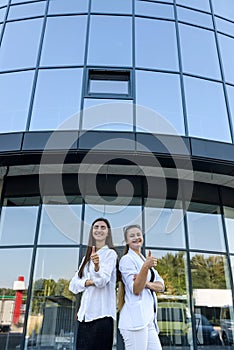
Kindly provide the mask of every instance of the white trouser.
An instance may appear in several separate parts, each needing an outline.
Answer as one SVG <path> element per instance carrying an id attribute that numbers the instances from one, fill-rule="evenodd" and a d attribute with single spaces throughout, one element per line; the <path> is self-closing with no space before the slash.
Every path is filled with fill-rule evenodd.
<path id="1" fill-rule="evenodd" d="M 125 350 L 162 350 L 161 344 L 157 333 L 153 321 L 144 328 L 139 330 L 130 330 L 120 329 L 120 332 L 123 337 L 125 345 Z"/>

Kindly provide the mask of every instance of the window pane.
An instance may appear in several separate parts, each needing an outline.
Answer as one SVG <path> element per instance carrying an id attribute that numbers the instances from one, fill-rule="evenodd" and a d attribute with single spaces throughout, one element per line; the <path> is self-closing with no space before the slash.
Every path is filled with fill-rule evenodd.
<path id="1" fill-rule="evenodd" d="M 221 84 L 194 78 L 185 77 L 185 91 L 187 106 L 188 121 L 189 131 L 189 135 L 192 136 L 222 141 L 230 142 L 231 140 L 226 108 L 224 97 L 223 88 Z"/>
<path id="2" fill-rule="evenodd" d="M 153 17 L 161 18 L 165 18 L 174 19 L 174 11 L 173 6 L 165 4 L 161 4 L 152 2 L 141 1 L 137 1 L 136 3 L 136 7 L 135 11 L 137 15 L 143 15 Z"/>
<path id="3" fill-rule="evenodd" d="M 4 21 L 6 12 L 6 7 L 1 9 L 0 10 L 0 22 Z M 1 25 L 0 27 L 0 35 L 1 33 Z"/>
<path id="4" fill-rule="evenodd" d="M 187 0 L 176 0 L 176 3 L 179 4 L 187 6 L 198 9 L 208 11 L 210 12 L 210 9 L 209 0 L 195 0 L 191 1 Z"/>
<path id="5" fill-rule="evenodd" d="M 183 70 L 190 73 L 209 77 L 220 78 L 220 71 L 217 52 L 215 41 L 214 33 L 210 31 L 203 29 L 197 28 L 187 25 L 179 24 L 181 42 L 182 58 Z"/>
<path id="6" fill-rule="evenodd" d="M 42 2 L 36 2 L 29 4 L 18 5 L 12 6 L 10 7 L 7 19 L 9 20 L 12 19 L 17 19 L 29 17 L 39 16 L 44 15 L 45 10 L 45 6 L 46 2 L 44 1 L 40 1 Z"/>
<path id="7" fill-rule="evenodd" d="M 16 245 L 33 244 L 35 235 L 37 218 L 38 210 L 37 206 L 13 206 L 8 202 L 8 206 L 3 206 L 1 213 L 0 222 L 0 245 L 10 245 L 8 244 Z"/>
<path id="8" fill-rule="evenodd" d="M 80 104 L 81 85 L 82 73 L 82 69 L 63 69 L 59 70 L 55 69 L 56 70 L 41 70 L 39 73 L 33 110 L 30 130 L 45 130 L 57 128 L 60 124 L 68 119 L 68 122 L 63 125 L 62 128 L 67 129 L 75 129 L 78 127 L 79 119 L 78 114 L 72 118 L 70 118 L 78 112 L 79 112 Z"/>
<path id="9" fill-rule="evenodd" d="M 234 23 L 230 22 L 226 20 L 224 20 L 220 18 L 216 17 L 215 19 L 217 30 L 231 35 L 234 36 Z"/>
<path id="10" fill-rule="evenodd" d="M 234 16 L 234 4 L 233 0 L 221 0 L 223 1 L 217 0 L 212 0 L 213 7 L 215 14 L 217 14 L 229 19 L 233 20 Z"/>
<path id="11" fill-rule="evenodd" d="M 25 72 L 22 72 L 6 74 L 0 74 L 0 103 L 1 107 L 0 120 L 0 128 L 1 132 L 21 131 L 25 130 L 28 113 L 28 109 L 30 100 L 33 77 L 34 75 L 34 71 L 29 71 Z"/>
<path id="12" fill-rule="evenodd" d="M 190 261 L 192 278 L 193 296 L 194 309 L 195 313 L 196 331 L 198 345 L 198 349 L 204 349 L 204 346 L 218 346 L 222 345 L 219 332 L 221 323 L 220 315 L 224 306 L 230 305 L 232 299 L 230 285 L 230 274 L 228 271 L 226 258 L 221 255 L 192 253 Z"/>
<path id="13" fill-rule="evenodd" d="M 52 65 L 83 65 L 84 59 L 84 55 L 86 32 L 86 16 L 71 16 L 67 17 L 56 17 L 48 18 L 42 52 L 41 65 L 49 66 Z"/>
<path id="14" fill-rule="evenodd" d="M 81 216 L 81 205 L 60 205 L 59 200 L 57 205 L 49 204 L 43 205 L 42 210 L 41 221 L 39 233 L 39 244 L 69 244 L 80 243 Z M 52 201 L 56 201 L 55 197 Z"/>
<path id="15" fill-rule="evenodd" d="M 178 70 L 178 64 L 177 49 L 175 29 L 175 24 L 171 22 L 162 21 L 158 20 L 146 19 L 142 19 L 136 18 L 136 65 L 142 67 L 147 67 L 161 69 L 169 69 Z M 163 36 L 164 40 L 161 40 Z"/>
<path id="16" fill-rule="evenodd" d="M 126 96 L 130 94 L 130 71 L 106 70 L 89 70 L 88 79 L 88 83 L 87 94 L 90 95 L 100 96 L 101 94 L 112 95 L 110 94 L 119 95 L 124 95 Z"/>
<path id="17" fill-rule="evenodd" d="M 183 136 L 184 132 L 184 126 L 182 106 L 180 84 L 179 76 L 160 73 L 137 71 L 136 76 L 136 104 L 153 110 L 147 110 L 144 108 L 137 108 L 137 127 L 140 131 L 143 128 L 151 132 L 171 134 L 177 133 Z M 160 115 L 156 123 L 156 118 L 159 113 Z"/>
<path id="18" fill-rule="evenodd" d="M 192 347 L 192 337 L 191 314 L 189 306 L 189 296 L 187 274 L 187 264 L 185 252 L 173 251 L 152 250 L 152 255 L 157 257 L 157 270 L 164 280 L 167 292 L 165 294 L 157 293 L 158 301 L 158 308 L 157 317 L 160 334 L 159 336 L 163 347 L 170 347 L 170 349 L 177 349 L 183 347 Z"/>
<path id="19" fill-rule="evenodd" d="M 187 9 L 180 7 L 177 8 L 178 19 L 185 22 L 190 23 L 210 28 L 213 28 L 213 24 L 211 15 L 196 11 Z"/>
<path id="20" fill-rule="evenodd" d="M 112 13 L 132 13 L 132 0 L 92 0 L 91 11 L 93 12 Z"/>
<path id="21" fill-rule="evenodd" d="M 49 4 L 49 8 L 48 13 L 51 14 L 57 14 L 74 13 L 87 12 L 88 10 L 88 6 L 89 0 L 84 0 L 80 1 L 74 0 L 50 0 Z"/>
<path id="22" fill-rule="evenodd" d="M 163 207 L 163 203 L 158 200 L 152 200 L 150 203 L 150 207 L 145 207 L 145 243 L 147 247 L 165 247 L 174 248 L 176 247 L 181 248 L 185 248 L 185 241 L 183 219 L 183 213 L 182 209 L 179 209 Z M 175 226 L 171 226 L 170 232 L 169 230 L 168 232 L 170 223 L 172 219 L 172 214 L 176 216 Z"/>
<path id="23" fill-rule="evenodd" d="M 234 127 L 234 87 L 232 86 L 227 85 L 227 90 L 228 94 L 229 104 L 231 113 L 232 123 Z"/>
<path id="24" fill-rule="evenodd" d="M 88 64 L 98 65 L 99 64 L 103 66 L 131 65 L 132 57 L 132 19 L 127 17 L 101 16 L 91 16 L 90 29 L 89 47 L 88 54 Z"/>
<path id="25" fill-rule="evenodd" d="M 92 99 L 88 98 L 84 99 L 84 103 L 83 118 L 82 129 L 89 130 L 87 129 L 104 130 L 133 131 L 133 105 L 132 101 L 126 102 L 124 100 L 98 99 Z"/>
<path id="26" fill-rule="evenodd" d="M 38 249 L 36 259 L 30 311 L 27 330 L 28 343 L 26 348 L 30 349 L 34 346 L 47 349 L 52 348 L 63 348 L 65 345 L 71 349 L 74 341 L 75 315 L 75 297 L 68 289 L 70 280 L 77 270 L 79 249 L 58 248 L 56 249 Z"/>
<path id="27" fill-rule="evenodd" d="M 8 350 L 20 348 L 21 343 L 23 339 L 23 328 L 27 298 L 27 293 L 31 263 L 32 250 L 27 248 L 21 249 L 0 249 L 0 266 L 6 266 L 7 261 L 7 268 L 1 268 L 0 289 L 0 299 L 1 321 L 1 325 L 2 331 L 0 339 L 1 349 Z M 16 290 L 18 282 L 19 278 L 21 280 L 20 284 L 21 290 Z"/>
<path id="28" fill-rule="evenodd" d="M 19 3 L 36 1 L 41 1 L 39 0 L 11 0 L 11 4 Z"/>
<path id="29" fill-rule="evenodd" d="M 225 221 L 227 236 L 228 237 L 229 251 L 232 253 L 234 253 L 234 234 L 233 236 L 234 228 L 234 209 L 232 208 L 225 207 L 224 210 Z"/>
<path id="30" fill-rule="evenodd" d="M 221 216 L 219 212 L 219 207 L 212 205 L 195 203 L 191 203 L 187 215 L 189 239 L 189 245 L 191 249 L 201 249 L 209 251 L 224 251 L 225 249 L 223 230 L 222 225 Z"/>
<path id="31" fill-rule="evenodd" d="M 225 81 L 234 83 L 234 71 L 232 67 L 234 58 L 234 38 L 231 38 L 227 36 L 220 34 L 218 34 L 218 38 L 220 46 L 221 54 L 223 65 L 225 77 Z"/>
<path id="32" fill-rule="evenodd" d="M 42 25 L 42 19 L 35 19 L 29 20 L 7 23 L 5 29 L 1 46 L 0 57 L 0 68 L 3 70 L 35 66 L 37 57 L 40 37 Z"/>

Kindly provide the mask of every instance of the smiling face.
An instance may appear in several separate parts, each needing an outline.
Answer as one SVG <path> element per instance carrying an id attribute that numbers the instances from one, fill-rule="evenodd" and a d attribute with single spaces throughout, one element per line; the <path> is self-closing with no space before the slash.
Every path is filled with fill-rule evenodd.
<path id="1" fill-rule="evenodd" d="M 103 221 L 96 221 L 93 226 L 92 231 L 93 238 L 95 239 L 96 243 L 96 245 L 105 245 L 107 236 L 108 236 L 108 228 L 107 224 Z"/>
<path id="2" fill-rule="evenodd" d="M 143 235 L 141 229 L 137 227 L 132 227 L 128 229 L 126 235 L 126 242 L 131 249 L 139 253 L 143 244 Z"/>

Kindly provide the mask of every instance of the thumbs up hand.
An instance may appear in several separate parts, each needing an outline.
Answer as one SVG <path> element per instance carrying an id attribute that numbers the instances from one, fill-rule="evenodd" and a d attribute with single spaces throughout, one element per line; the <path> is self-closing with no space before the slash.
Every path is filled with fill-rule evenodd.
<path id="1" fill-rule="evenodd" d="M 92 248 L 92 250 L 90 258 L 91 260 L 94 264 L 94 268 L 95 272 L 98 272 L 99 270 L 99 255 L 96 253 L 96 249 L 94 245 Z"/>
<path id="2" fill-rule="evenodd" d="M 157 264 L 157 260 L 154 256 L 153 257 L 151 252 L 149 249 L 148 255 L 144 264 L 144 265 L 149 269 L 156 266 Z"/>

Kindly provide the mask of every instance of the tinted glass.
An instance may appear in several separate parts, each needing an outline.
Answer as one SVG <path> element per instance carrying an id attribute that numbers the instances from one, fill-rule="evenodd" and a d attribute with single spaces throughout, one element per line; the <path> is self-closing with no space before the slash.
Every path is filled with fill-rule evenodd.
<path id="1" fill-rule="evenodd" d="M 218 38 L 221 52 L 221 54 L 223 65 L 225 77 L 225 80 L 229 82 L 234 82 L 234 72 L 232 68 L 233 61 L 234 57 L 234 38 L 230 38 L 230 37 L 220 34 L 218 34 Z"/>
<path id="2" fill-rule="evenodd" d="M 177 10 L 178 20 L 183 21 L 188 23 L 192 23 L 198 25 L 210 28 L 213 28 L 213 24 L 211 15 L 196 11 L 187 9 L 180 7 L 178 7 Z"/>
<path id="3" fill-rule="evenodd" d="M 211 11 L 210 10 L 209 0 L 195 0 L 191 1 L 187 0 L 176 0 L 176 3 L 179 4 L 187 6 L 198 9 L 207 11 Z"/>
<path id="4" fill-rule="evenodd" d="M 204 138 L 230 142 L 230 133 L 225 102 L 224 98 L 223 87 L 221 84 L 200 79 L 185 77 L 185 92 L 187 108 L 189 135 Z"/>
<path id="5" fill-rule="evenodd" d="M 187 25 L 179 24 L 181 44 L 182 56 L 183 71 L 190 73 L 209 77 L 220 78 L 220 70 L 217 51 L 215 41 L 214 33 L 210 31 L 194 27 Z"/>
<path id="6" fill-rule="evenodd" d="M 133 131 L 133 106 L 132 101 L 117 100 L 105 99 L 92 99 L 88 98 L 84 100 L 83 121 L 82 128 L 86 130 L 88 129 L 103 130 L 118 130 Z"/>
<path id="7" fill-rule="evenodd" d="M 184 134 L 184 127 L 182 106 L 179 76 L 170 74 L 137 71 L 136 76 L 136 100 L 137 104 L 153 110 L 147 112 L 148 117 L 145 116 L 146 112 L 145 109 L 137 108 L 137 127 L 140 131 L 141 128 L 158 133 L 175 134 L 176 132 L 179 134 Z M 162 122 L 158 119 L 156 123 L 156 114 L 159 114 L 163 120 Z"/>
<path id="8" fill-rule="evenodd" d="M 17 19 L 31 17 L 44 15 L 46 2 L 44 1 L 40 1 L 42 2 L 36 2 L 29 4 L 25 4 L 13 6 L 10 7 L 7 19 Z"/>
<path id="9" fill-rule="evenodd" d="M 228 98 L 229 102 L 229 107 L 230 107 L 232 122 L 234 126 L 234 88 L 233 86 L 229 86 L 227 85 Z"/>
<path id="10" fill-rule="evenodd" d="M 34 71 L 26 71 L 28 72 L 23 72 L 4 74 L 0 74 L 0 103 L 1 107 L 0 120 L 1 120 L 0 127 L 1 132 L 12 131 L 21 131 L 25 130 L 28 113 L 28 109 L 30 100 L 33 77 L 34 75 Z"/>
<path id="11" fill-rule="evenodd" d="M 5 18 L 6 11 L 6 7 L 1 9 L 0 10 L 0 22 L 2 22 Z M 1 25 L 0 27 L 0 35 L 1 33 Z"/>
<path id="12" fill-rule="evenodd" d="M 136 7 L 135 12 L 137 15 L 143 15 L 153 17 L 161 18 L 165 18 L 174 19 L 174 13 L 173 6 L 165 4 L 161 4 L 152 2 L 141 1 L 137 1 L 136 3 Z"/>
<path id="13" fill-rule="evenodd" d="M 217 30 L 231 35 L 234 36 L 234 23 L 228 21 L 217 17 L 215 19 Z"/>
<path id="14" fill-rule="evenodd" d="M 49 4 L 49 8 L 48 13 L 51 14 L 57 14 L 74 13 L 87 12 L 88 10 L 88 6 L 89 0 L 84 0 L 80 1 L 74 0 L 50 0 Z"/>
<path id="15" fill-rule="evenodd" d="M 219 213 L 219 209 L 217 206 L 194 203 L 191 203 L 189 210 L 187 214 L 188 229 L 189 235 L 189 245 L 191 249 L 205 249 L 208 251 L 224 251 L 225 248 L 223 231 L 221 217 Z"/>
<path id="16" fill-rule="evenodd" d="M 174 23 L 165 21 L 146 19 L 142 19 L 136 18 L 136 66 L 155 68 L 160 69 L 168 69 L 177 70 L 178 68 L 177 46 L 176 42 L 175 25 Z M 161 40 L 163 36 L 164 40 Z"/>
<path id="17" fill-rule="evenodd" d="M 91 11 L 95 12 L 110 13 L 132 13 L 132 0 L 92 0 L 91 3 Z"/>
<path id="18" fill-rule="evenodd" d="M 91 16 L 90 29 L 90 33 L 88 55 L 88 64 L 92 64 L 105 66 L 126 65 L 131 65 L 132 57 L 132 19 L 127 17 L 101 16 Z"/>
<path id="19" fill-rule="evenodd" d="M 221 0 L 223 1 L 217 0 L 212 0 L 212 3 L 215 14 L 217 14 L 224 17 L 224 18 L 228 18 L 232 20 L 233 20 L 234 16 L 234 2 L 231 0 Z"/>
<path id="20" fill-rule="evenodd" d="M 80 105 L 81 82 L 82 76 L 82 69 L 62 69 L 60 70 L 42 70 L 39 72 L 34 103 L 31 123 L 30 126 L 30 130 L 42 130 L 55 129 L 63 122 L 68 119 L 69 119 L 68 123 L 62 126 L 65 129 L 75 129 L 78 127 L 79 119 L 78 115 L 74 116 L 79 111 Z M 75 116 L 70 119 L 69 118 Z"/>
<path id="21" fill-rule="evenodd" d="M 225 221 L 227 236 L 228 237 L 229 251 L 232 253 L 234 253 L 234 238 L 233 234 L 234 224 L 234 210 L 233 208 L 225 207 L 224 210 Z"/>
<path id="22" fill-rule="evenodd" d="M 3 70 L 35 66 L 37 57 L 40 37 L 42 25 L 42 19 L 35 19 L 22 21 L 17 22 L 7 23 L 4 33 L 0 54 L 0 68 Z M 17 37 L 17 40 L 14 39 Z"/>
<path id="23" fill-rule="evenodd" d="M 47 22 L 45 35 L 43 45 L 41 61 L 41 65 L 49 66 L 60 65 L 83 65 L 84 59 L 84 53 L 86 33 L 86 16 L 69 16 L 67 17 L 60 17 L 48 18 Z"/>

